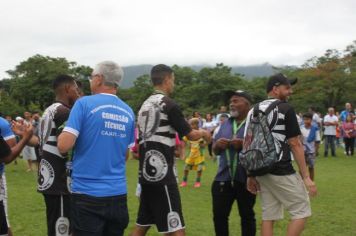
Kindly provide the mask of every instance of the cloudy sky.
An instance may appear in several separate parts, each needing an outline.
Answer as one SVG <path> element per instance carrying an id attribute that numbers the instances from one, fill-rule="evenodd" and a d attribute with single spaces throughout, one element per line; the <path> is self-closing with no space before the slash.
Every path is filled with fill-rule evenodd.
<path id="1" fill-rule="evenodd" d="M 17 64 L 36 54 L 40 54 L 55 57 L 64 57 L 79 64 L 93 66 L 101 60 L 113 60 L 124 66 L 128 65 L 161 63 L 187 65 L 204 63 L 213 65 L 219 61 L 229 65 L 247 65 L 267 62 L 277 65 L 285 64 L 292 65 L 299 65 L 312 56 L 320 56 L 329 48 L 342 50 L 356 38 L 356 0 L 301 0 L 297 1 L 285 0 L 154 0 L 147 1 L 131 0 L 85 0 L 12 0 L 0 2 L 0 79 L 6 76 L 5 70 L 13 69 Z"/>

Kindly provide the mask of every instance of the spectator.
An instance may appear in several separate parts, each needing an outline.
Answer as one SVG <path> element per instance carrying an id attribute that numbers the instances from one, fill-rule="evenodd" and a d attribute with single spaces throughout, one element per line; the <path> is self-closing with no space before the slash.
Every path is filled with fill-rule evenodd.
<path id="1" fill-rule="evenodd" d="M 206 116 L 206 122 L 204 123 L 202 128 L 206 130 L 211 133 L 211 135 L 213 134 L 214 130 L 216 127 L 218 123 L 217 123 L 214 121 L 213 120 L 212 114 L 211 113 L 207 113 Z M 214 157 L 213 156 L 212 149 L 212 143 L 209 143 L 208 145 L 208 149 L 210 158 Z"/>
<path id="2" fill-rule="evenodd" d="M 345 110 L 343 110 L 340 114 L 340 118 L 341 122 L 345 122 L 348 115 L 351 114 L 353 118 L 355 116 L 355 112 L 353 111 L 351 103 L 346 103 L 345 106 Z"/>
<path id="3" fill-rule="evenodd" d="M 213 147 L 215 154 L 220 156 L 219 166 L 217 174 L 212 185 L 213 213 L 213 217 L 215 232 L 216 236 L 225 236 L 229 235 L 229 216 L 234 202 L 236 199 L 241 220 L 241 236 L 254 236 L 256 233 L 256 223 L 255 214 L 253 209 L 256 196 L 246 190 L 246 171 L 238 162 L 238 155 L 242 148 L 242 143 L 245 127 L 245 120 L 251 105 L 251 98 L 249 94 L 240 90 L 227 93 L 230 100 L 230 109 L 231 117 L 221 124 L 220 128 L 214 138 Z M 221 114 L 220 118 L 226 116 Z"/>
<path id="4" fill-rule="evenodd" d="M 327 157 L 328 155 L 328 151 L 330 145 L 331 151 L 331 155 L 334 157 L 336 157 L 336 149 L 335 145 L 336 139 L 336 129 L 338 125 L 338 119 L 336 115 L 334 115 L 334 108 L 330 107 L 329 109 L 328 107 L 328 114 L 324 117 L 323 122 L 324 128 L 325 126 L 324 135 L 324 140 L 325 146 L 324 153 L 324 157 Z"/>
<path id="5" fill-rule="evenodd" d="M 346 155 L 349 156 L 353 156 L 354 152 L 354 147 L 356 132 L 356 126 L 353 121 L 353 115 L 350 113 L 349 113 L 346 118 L 342 125 L 343 141 L 344 139 Z"/>

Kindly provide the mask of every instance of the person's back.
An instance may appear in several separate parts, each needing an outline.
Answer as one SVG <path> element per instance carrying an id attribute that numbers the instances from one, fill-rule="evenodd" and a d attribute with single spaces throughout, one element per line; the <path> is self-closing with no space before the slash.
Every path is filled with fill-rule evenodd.
<path id="1" fill-rule="evenodd" d="M 139 142 L 139 154 L 140 158 L 139 175 L 139 179 L 142 189 L 140 200 L 140 204 L 135 228 L 132 234 L 134 236 L 141 236 L 146 234 L 151 225 L 155 224 L 159 232 L 171 235 L 185 235 L 184 228 L 184 223 L 176 177 L 176 171 L 174 161 L 174 154 L 176 139 L 176 131 L 180 137 L 186 136 L 190 139 L 196 140 L 204 136 L 210 138 L 210 135 L 205 131 L 193 131 L 185 119 L 179 107 L 173 100 L 167 96 L 173 92 L 174 84 L 174 74 L 172 69 L 168 66 L 161 64 L 153 67 L 151 71 L 151 79 L 156 91 L 143 103 L 138 114 Z"/>
<path id="2" fill-rule="evenodd" d="M 78 131 L 78 137 L 74 151 L 72 179 L 72 191 L 99 197 L 126 194 L 125 160 L 127 148 L 133 141 L 131 135 L 127 135 L 126 132 L 133 133 L 134 127 L 134 116 L 130 107 L 114 95 L 106 94 L 97 94 L 84 97 L 78 100 L 73 108 L 73 116 L 68 122 L 65 131 L 71 128 Z"/>
<path id="3" fill-rule="evenodd" d="M 72 166 L 71 203 L 71 214 L 73 221 L 73 235 L 123 235 L 128 224 L 127 191 L 125 171 L 126 171 L 126 157 L 129 147 L 134 144 L 134 115 L 132 110 L 129 106 L 116 96 L 118 86 L 123 76 L 123 72 L 120 66 L 110 61 L 105 61 L 97 65 L 92 74 L 90 84 L 91 90 L 94 95 L 83 97 L 77 101 L 72 109 L 67 123 L 58 140 L 58 148 L 62 154 L 74 147 L 74 153 Z"/>

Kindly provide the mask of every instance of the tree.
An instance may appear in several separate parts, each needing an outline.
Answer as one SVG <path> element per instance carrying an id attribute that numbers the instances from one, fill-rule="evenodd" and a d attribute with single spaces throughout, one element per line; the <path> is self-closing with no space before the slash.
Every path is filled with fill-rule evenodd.
<path id="1" fill-rule="evenodd" d="M 55 77 L 60 74 L 68 74 L 77 77 L 90 75 L 91 71 L 91 68 L 83 66 L 77 66 L 77 62 L 71 62 L 64 58 L 55 58 L 39 55 L 35 55 L 17 65 L 14 70 L 6 71 L 10 77 L 10 86 L 9 90 L 11 97 L 17 101 L 22 107 L 28 107 L 31 103 L 39 105 L 42 110 L 54 101 L 54 94 L 52 90 L 52 82 Z"/>

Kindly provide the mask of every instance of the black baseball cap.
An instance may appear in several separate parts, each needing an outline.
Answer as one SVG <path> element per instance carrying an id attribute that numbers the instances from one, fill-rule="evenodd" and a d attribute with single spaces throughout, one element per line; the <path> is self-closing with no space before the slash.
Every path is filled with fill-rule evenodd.
<path id="1" fill-rule="evenodd" d="M 229 91 L 227 91 L 225 92 L 225 96 L 226 100 L 230 99 L 231 97 L 235 95 L 236 96 L 243 97 L 249 101 L 251 104 L 252 102 L 252 98 L 246 91 L 240 90 L 231 91 L 233 90 Z"/>
<path id="2" fill-rule="evenodd" d="M 288 78 L 283 74 L 281 72 L 270 77 L 267 83 L 266 88 L 267 93 L 271 91 L 272 90 L 274 86 L 285 85 L 292 85 L 296 84 L 298 79 L 296 78 Z"/>

